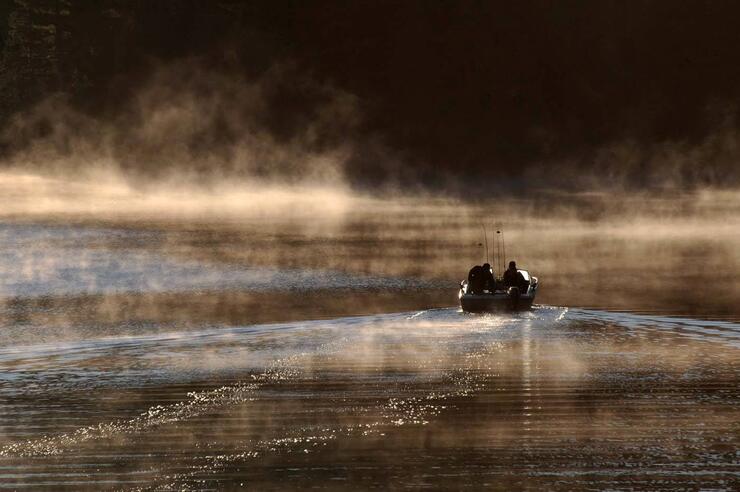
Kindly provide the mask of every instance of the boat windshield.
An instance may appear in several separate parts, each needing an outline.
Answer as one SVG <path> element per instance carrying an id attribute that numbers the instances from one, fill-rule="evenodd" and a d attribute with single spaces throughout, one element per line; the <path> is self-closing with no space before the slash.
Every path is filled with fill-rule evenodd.
<path id="1" fill-rule="evenodd" d="M 518 270 L 518 272 L 522 274 L 523 278 L 528 282 L 531 280 L 528 271 L 524 270 Z"/>

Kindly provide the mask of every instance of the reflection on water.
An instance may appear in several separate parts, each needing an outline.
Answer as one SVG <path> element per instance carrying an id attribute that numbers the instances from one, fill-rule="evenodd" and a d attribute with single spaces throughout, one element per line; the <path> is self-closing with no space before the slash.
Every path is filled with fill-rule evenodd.
<path id="1" fill-rule="evenodd" d="M 455 280 L 467 269 L 450 253 L 460 249 L 459 241 L 435 234 L 446 219 L 432 223 L 401 215 L 385 220 L 388 233 L 379 233 L 380 222 L 350 222 L 319 235 L 255 228 L 244 231 L 200 229 L 115 228 L 11 224 L 0 226 L 0 294 L 5 297 L 0 307 L 0 489 L 111 489 L 330 488 L 470 488 L 733 490 L 740 481 L 738 455 L 740 379 L 738 314 L 721 295 L 707 308 L 712 316 L 699 316 L 684 289 L 674 295 L 647 283 L 640 293 L 629 269 L 611 274 L 607 288 L 586 292 L 591 280 L 575 282 L 540 274 L 544 301 L 566 297 L 568 305 L 633 306 L 629 311 L 543 306 L 526 313 L 471 316 L 449 307 L 455 300 Z M 726 278 L 712 285 L 731 294 L 735 288 Z M 651 292 L 646 305 L 635 300 Z M 404 230 L 415 239 L 404 243 Z M 537 251 L 533 242 L 522 250 Z M 604 253 L 605 242 L 593 247 Z"/>
<path id="2" fill-rule="evenodd" d="M 349 289 L 362 290 L 383 288 L 402 289 L 436 288 L 441 285 L 424 280 L 349 274 L 337 271 L 296 269 L 280 269 L 274 267 L 206 264 L 190 260 L 174 259 L 155 250 L 163 244 L 162 234 L 143 233 L 139 231 L 22 225 L 0 225 L 0 297 L 66 296 L 84 294 L 137 293 L 199 290 L 226 290 L 261 291 L 277 287 L 282 290 Z M 101 242 L 116 245 L 114 249 L 101 247 Z"/>
<path id="3" fill-rule="evenodd" d="M 395 484 L 447 486 L 478 485 L 623 488 L 730 487 L 740 476 L 737 461 L 738 362 L 736 344 L 721 333 L 697 330 L 698 321 L 616 323 L 603 313 L 542 307 L 530 313 L 472 317 L 452 309 L 217 329 L 125 338 L 106 338 L 65 344 L 16 347 L 1 350 L 3 443 L 0 452 L 5 486 L 102 487 L 110 484 L 173 489 L 227 486 L 236 484 L 293 486 L 361 480 L 366 486 Z M 740 325 L 723 322 L 723 330 L 740 336 Z M 689 338 L 683 330 L 685 324 L 695 328 Z"/>

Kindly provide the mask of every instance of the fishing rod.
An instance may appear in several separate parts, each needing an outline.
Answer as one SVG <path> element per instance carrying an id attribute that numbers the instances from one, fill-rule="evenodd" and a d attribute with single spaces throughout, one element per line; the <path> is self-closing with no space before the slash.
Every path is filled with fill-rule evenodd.
<path id="1" fill-rule="evenodd" d="M 497 242 L 499 246 L 499 260 L 498 267 L 501 272 L 503 272 L 503 269 L 506 265 L 505 242 L 502 224 L 498 222 L 495 226 L 497 237 L 496 235 Z M 499 239 L 498 235 L 500 235 L 500 243 L 498 243 Z"/>
<path id="2" fill-rule="evenodd" d="M 494 253 L 494 270 L 497 270 L 499 265 L 498 260 L 499 255 L 500 257 L 500 250 L 498 255 Z M 493 238 L 494 246 L 494 251 L 498 250 L 497 249 L 497 242 L 495 237 Z M 496 230 L 495 225 L 496 224 L 492 222 L 491 227 L 492 225 L 492 231 Z"/>
<path id="3" fill-rule="evenodd" d="M 480 224 L 483 230 L 484 234 L 484 238 L 486 255 L 486 263 L 489 263 L 489 254 L 487 238 L 487 234 L 484 223 Z"/>
<path id="4" fill-rule="evenodd" d="M 498 264 L 497 261 L 497 257 L 498 257 L 496 253 L 497 249 L 496 246 L 496 242 L 495 239 L 493 243 L 494 251 L 494 259 L 493 257 L 494 265 L 493 263 L 494 268 L 496 268 Z M 494 229 L 492 226 L 492 230 Z M 500 252 L 499 253 L 500 255 Z"/>
<path id="5" fill-rule="evenodd" d="M 503 261 L 503 265 L 506 266 L 506 261 L 505 244 L 505 240 L 503 227 L 501 227 L 501 236 L 503 248 L 503 257 L 504 255 Z"/>

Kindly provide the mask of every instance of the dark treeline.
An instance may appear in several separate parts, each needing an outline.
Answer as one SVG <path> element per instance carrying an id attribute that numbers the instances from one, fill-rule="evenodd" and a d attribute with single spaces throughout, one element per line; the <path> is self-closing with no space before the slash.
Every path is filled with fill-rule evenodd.
<path id="1" fill-rule="evenodd" d="M 389 178 L 441 186 L 449 179 L 495 182 L 520 187 L 524 181 L 560 185 L 582 174 L 613 176 L 630 186 L 651 186 L 670 170 L 679 184 L 736 185 L 740 179 L 735 143 L 737 102 L 740 98 L 740 3 L 719 1 L 601 1 L 449 2 L 368 0 L 251 2 L 198 0 L 100 0 L 8 0 L 0 3 L 0 109 L 3 120 L 57 91 L 69 94 L 73 105 L 100 118 L 122 111 L 155 66 L 193 56 L 217 70 L 233 70 L 246 77 L 257 77 L 280 60 L 295 63 L 303 73 L 357 97 L 363 117 L 359 132 L 391 149 L 403 168 L 390 170 L 380 153 L 358 152 L 348 163 L 348 175 L 357 184 L 377 184 Z M 272 130 L 279 135 L 290 115 L 310 107 L 314 92 L 286 85 L 273 102 Z"/>

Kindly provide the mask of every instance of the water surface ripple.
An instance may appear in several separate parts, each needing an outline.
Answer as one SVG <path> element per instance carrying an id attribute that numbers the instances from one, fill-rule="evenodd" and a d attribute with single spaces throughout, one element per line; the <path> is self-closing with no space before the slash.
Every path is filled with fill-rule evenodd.
<path id="1" fill-rule="evenodd" d="M 542 306 L 526 313 L 476 316 L 445 309 L 321 320 L 163 332 L 146 335 L 75 339 L 52 343 L 10 344 L 0 349 L 0 488 L 63 490 L 119 488 L 174 490 L 250 486 L 254 488 L 320 486 L 332 488 L 475 487 L 549 489 L 692 489 L 734 490 L 740 482 L 738 447 L 740 404 L 738 349 L 740 323 Z"/>

